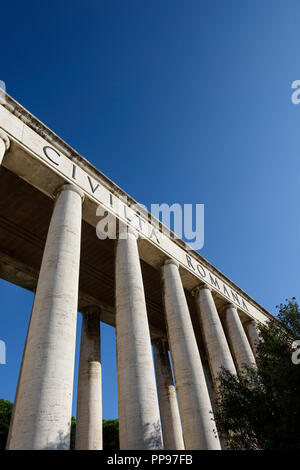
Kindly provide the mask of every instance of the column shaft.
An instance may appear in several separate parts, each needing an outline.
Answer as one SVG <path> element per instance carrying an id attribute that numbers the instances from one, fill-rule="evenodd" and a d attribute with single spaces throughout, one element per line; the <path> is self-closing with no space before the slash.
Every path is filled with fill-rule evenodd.
<path id="1" fill-rule="evenodd" d="M 242 373 L 245 366 L 252 367 L 256 365 L 255 359 L 251 348 L 236 308 L 233 304 L 231 304 L 225 308 L 225 322 L 229 343 L 234 356 L 237 368 L 239 373 Z"/>
<path id="2" fill-rule="evenodd" d="M 162 444 L 161 428 L 150 336 L 142 276 L 137 244 L 136 235 L 131 232 L 127 234 L 121 233 L 116 248 L 116 329 L 117 351 L 118 386 L 120 448 L 123 450 L 162 449 Z"/>
<path id="3" fill-rule="evenodd" d="M 21 374 L 18 386 L 17 399 L 14 406 L 14 417 L 10 431 L 8 449 L 69 449 L 74 366 L 78 293 L 81 226 L 82 194 L 70 185 L 64 185 L 58 195 L 54 207 L 46 242 L 24 354 Z"/>
<path id="4" fill-rule="evenodd" d="M 76 450 L 98 450 L 102 449 L 102 398 L 101 375 L 100 329 L 100 319 L 99 312 L 95 311 L 91 308 L 87 308 L 82 314 L 82 323 L 78 384 L 77 410 L 76 421 L 76 441 L 75 446 Z"/>
<path id="5" fill-rule="evenodd" d="M 195 295 L 197 308 L 206 348 L 211 372 L 216 389 L 217 389 L 218 376 L 222 366 L 232 373 L 236 375 L 236 370 L 221 322 L 220 318 L 215 305 L 209 286 L 204 285 L 203 287 L 197 288 Z"/>
<path id="6" fill-rule="evenodd" d="M 247 336 L 251 346 L 253 352 L 255 357 L 257 354 L 257 348 L 259 344 L 261 341 L 257 328 L 256 323 L 254 320 L 248 320 L 244 325 Z"/>
<path id="7" fill-rule="evenodd" d="M 201 360 L 194 333 L 186 299 L 177 264 L 169 259 L 163 267 L 164 300 L 166 313 L 166 319 L 169 342 L 170 346 L 180 413 L 182 424 L 185 447 L 188 450 L 220 449 L 220 444 L 213 420 L 212 408 L 205 379 Z"/>
<path id="8" fill-rule="evenodd" d="M 178 406 L 177 401 L 175 388 L 173 380 L 167 345 L 167 341 L 155 341 L 153 345 L 155 368 L 161 420 L 163 436 L 164 448 L 166 450 L 184 450 L 184 445 Z"/>

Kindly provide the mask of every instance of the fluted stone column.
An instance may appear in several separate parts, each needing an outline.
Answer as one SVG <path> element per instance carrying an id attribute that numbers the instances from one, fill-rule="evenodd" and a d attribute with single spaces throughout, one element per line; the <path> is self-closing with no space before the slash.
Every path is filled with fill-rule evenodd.
<path id="1" fill-rule="evenodd" d="M 120 449 L 124 450 L 161 449 L 162 445 L 161 427 L 150 336 L 140 262 L 137 244 L 137 234 L 130 229 L 129 233 L 120 232 L 116 247 L 115 273 L 116 281 L 116 331 L 117 353 L 118 393 Z"/>
<path id="2" fill-rule="evenodd" d="M 14 407 L 14 414 L 7 449 L 69 449 L 75 350 L 78 292 L 82 203 L 83 195 L 81 191 L 72 185 L 63 185 L 58 192 L 49 228 L 40 271 L 32 314 L 23 358 L 22 371 L 19 380 L 17 398 Z"/>
<path id="3" fill-rule="evenodd" d="M 159 404 L 162 428 L 164 448 L 166 450 L 184 450 L 184 444 L 178 407 L 175 387 L 173 381 L 172 372 L 168 352 L 168 346 L 166 341 L 162 340 L 155 340 L 153 343 L 153 347 L 155 367 L 157 388 L 159 400 Z"/>
<path id="4" fill-rule="evenodd" d="M 6 133 L 1 129 L 0 130 L 0 166 L 2 163 L 2 161 L 6 151 L 8 150 L 10 146 L 10 142 L 8 137 Z"/>
<path id="5" fill-rule="evenodd" d="M 249 366 L 252 367 L 256 365 L 255 359 L 251 348 L 244 329 L 241 322 L 237 309 L 233 304 L 230 304 L 225 307 L 225 321 L 226 329 L 230 346 L 234 356 L 237 368 L 239 373 L 242 373 L 245 366 Z"/>
<path id="6" fill-rule="evenodd" d="M 218 376 L 222 367 L 226 368 L 230 373 L 236 374 L 236 369 L 234 363 L 227 341 L 221 322 L 220 318 L 218 313 L 212 296 L 211 289 L 208 285 L 203 285 L 196 288 L 193 292 L 196 300 L 196 304 L 203 335 L 208 356 L 211 373 L 216 389 L 218 388 Z"/>
<path id="7" fill-rule="evenodd" d="M 220 444 L 213 418 L 212 408 L 205 379 L 202 365 L 184 291 L 179 272 L 179 264 L 173 260 L 167 260 L 162 269 L 165 307 L 168 336 L 172 359 L 176 387 L 184 438 L 185 448 L 189 450 L 220 449 Z"/>
<path id="8" fill-rule="evenodd" d="M 255 357 L 256 357 L 257 353 L 257 348 L 259 344 L 261 341 L 261 339 L 258 332 L 256 323 L 253 319 L 248 321 L 243 324 L 250 344 Z"/>
<path id="9" fill-rule="evenodd" d="M 100 310 L 96 307 L 88 307 L 81 311 L 82 317 L 82 323 L 79 368 L 76 424 L 76 435 L 75 450 L 102 450 L 102 397 L 101 374 L 100 330 Z"/>

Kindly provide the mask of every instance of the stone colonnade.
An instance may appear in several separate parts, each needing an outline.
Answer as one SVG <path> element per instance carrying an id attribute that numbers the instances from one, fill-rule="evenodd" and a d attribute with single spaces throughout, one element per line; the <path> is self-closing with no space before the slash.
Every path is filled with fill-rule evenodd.
<path id="1" fill-rule="evenodd" d="M 180 274 L 179 264 L 174 259 L 166 259 L 161 270 L 166 325 L 168 339 L 162 338 L 151 342 L 136 231 L 126 228 L 119 232 L 115 250 L 116 324 L 120 448 L 128 450 L 155 449 L 186 450 L 197 449 L 220 450 L 220 440 L 213 420 L 212 407 L 202 363 Z M 21 367 L 7 445 L 7 449 L 68 449 L 70 444 L 70 432 L 75 352 L 82 209 L 83 192 L 72 184 L 64 184 L 57 192 L 42 261 Z M 254 365 L 256 347 L 259 340 L 254 322 L 249 319 L 244 328 L 234 304 L 225 305 L 222 323 L 209 286 L 200 285 L 193 291 L 215 391 L 218 387 L 217 378 L 222 366 L 233 373 L 241 373 L 245 365 Z M 82 326 L 78 385 L 76 449 L 102 449 L 102 418 L 100 328 L 101 312 L 93 305 L 82 311 Z M 0 129 L 0 164 L 9 146 L 9 139 Z"/>

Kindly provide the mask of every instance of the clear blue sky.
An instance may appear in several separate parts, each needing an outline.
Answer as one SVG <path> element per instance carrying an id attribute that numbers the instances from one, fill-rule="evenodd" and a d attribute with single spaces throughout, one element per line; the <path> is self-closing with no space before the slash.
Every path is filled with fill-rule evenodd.
<path id="1" fill-rule="evenodd" d="M 299 47 L 300 41 L 300 6 L 297 0 L 210 1 L 190 0 L 87 0 L 13 1 L 1 5 L 1 80 L 5 80 L 8 93 L 12 96 L 138 201 L 148 206 L 152 203 L 205 203 L 205 244 L 200 253 L 274 314 L 275 306 L 287 297 L 299 295 L 300 279 L 299 261 L 300 107 L 291 103 L 291 83 L 300 77 Z M 0 338 L 7 343 L 7 366 L 0 365 L 0 397 L 13 400 L 32 301 L 32 294 L 0 280 L 1 304 Z M 117 413 L 114 329 L 104 326 L 102 330 L 104 418 L 115 418 Z"/>

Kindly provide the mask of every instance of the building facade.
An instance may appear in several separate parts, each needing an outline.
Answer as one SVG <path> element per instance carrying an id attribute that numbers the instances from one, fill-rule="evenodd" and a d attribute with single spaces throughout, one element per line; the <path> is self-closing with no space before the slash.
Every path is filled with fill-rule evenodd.
<path id="1" fill-rule="evenodd" d="M 102 423 L 100 322 L 116 327 L 117 365 L 120 448 L 125 450 L 156 449 L 219 449 L 223 446 L 212 418 L 218 385 L 217 377 L 222 366 L 239 375 L 245 365 L 255 365 L 255 349 L 258 341 L 257 324 L 266 322 L 271 315 L 253 299 L 200 255 L 172 233 L 166 237 L 164 226 L 128 195 L 13 99 L 1 90 L 0 117 L 0 277 L 35 293 L 15 399 L 7 445 L 7 449 L 69 449 L 70 435 L 77 312 L 82 314 L 76 433 L 76 449 L 102 449 Z M 103 239 L 97 232 L 98 222 L 108 215 L 117 228 L 116 237 Z"/>

